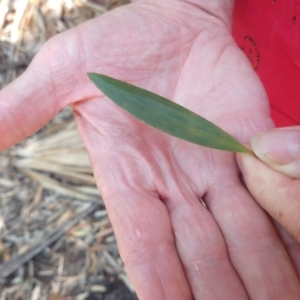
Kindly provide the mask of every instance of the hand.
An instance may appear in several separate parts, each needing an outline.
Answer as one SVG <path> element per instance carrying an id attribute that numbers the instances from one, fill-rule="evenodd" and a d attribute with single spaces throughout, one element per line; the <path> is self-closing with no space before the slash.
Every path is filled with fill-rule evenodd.
<path id="1" fill-rule="evenodd" d="M 97 183 L 105 202 L 118 241 L 120 252 L 129 275 L 140 299 L 256 299 L 297 299 L 300 292 L 298 279 L 291 261 L 272 223 L 264 212 L 255 202 L 240 181 L 238 168 L 233 154 L 197 146 L 168 136 L 138 121 L 117 107 L 100 93 L 87 78 L 86 72 L 98 72 L 129 82 L 157 93 L 179 103 L 214 122 L 245 143 L 255 133 L 272 127 L 266 95 L 254 71 L 230 35 L 230 24 L 233 1 L 175 0 L 153 1 L 137 1 L 133 4 L 113 11 L 55 37 L 46 44 L 23 75 L 0 93 L 1 108 L 0 113 L 0 148 L 5 149 L 38 130 L 62 108 L 67 105 L 72 105 L 79 130 L 89 153 Z M 201 197 L 206 203 L 207 209 L 200 202 Z"/>
<path id="2" fill-rule="evenodd" d="M 300 225 L 299 221 L 300 211 L 300 126 L 276 129 L 261 133 L 253 137 L 251 144 L 252 149 L 261 162 L 255 156 L 245 155 L 238 155 L 238 160 L 246 185 L 253 196 L 264 209 L 300 243 Z M 300 248 L 300 246 L 293 242 L 295 248 Z"/>

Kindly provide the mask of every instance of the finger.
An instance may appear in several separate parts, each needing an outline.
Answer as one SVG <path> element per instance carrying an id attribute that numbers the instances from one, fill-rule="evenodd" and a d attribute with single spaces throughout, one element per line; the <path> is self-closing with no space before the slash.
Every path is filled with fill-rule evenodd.
<path id="1" fill-rule="evenodd" d="M 300 279 L 300 245 L 283 227 L 278 223 L 274 220 L 273 221 L 273 222 L 281 239 L 282 240 L 284 245 L 291 260 L 298 277 L 299 281 Z"/>
<path id="2" fill-rule="evenodd" d="M 298 279 L 290 260 L 272 224 L 267 216 L 253 200 L 249 194 L 239 183 L 238 178 L 223 178 L 220 181 L 209 189 L 205 198 L 207 204 L 209 209 L 220 226 L 226 242 L 231 260 L 241 279 L 251 299 L 298 299 L 300 293 L 300 289 Z"/>
<path id="3" fill-rule="evenodd" d="M 251 155 L 243 155 L 239 154 L 237 157 L 239 166 L 243 174 L 244 180 L 249 190 L 257 202 L 280 224 L 300 243 L 300 224 L 299 220 L 300 208 L 300 181 L 291 178 L 285 175 L 275 171 Z"/>
<path id="4" fill-rule="evenodd" d="M 241 281 L 230 261 L 221 231 L 208 210 L 202 205 L 192 192 L 183 189 L 183 184 L 179 190 L 175 185 L 169 190 L 173 192 L 166 197 L 164 201 L 169 212 L 176 241 L 178 252 L 182 262 L 195 299 L 229 299 L 249 299 Z"/>
<path id="5" fill-rule="evenodd" d="M 113 188 L 111 192 L 103 196 L 117 239 L 121 257 L 122 257 L 126 270 L 140 299 L 193 299 L 192 295 L 178 256 L 176 249 L 171 225 L 167 211 L 164 205 L 158 197 L 144 193 L 137 193 L 133 188 L 126 191 Z"/>
<path id="6" fill-rule="evenodd" d="M 277 129 L 273 129 L 269 131 L 263 132 L 253 137 L 251 142 L 251 146 L 255 154 L 264 162 L 272 168 L 291 177 L 296 178 L 300 178 L 300 126 L 293 127 Z"/>
<path id="7" fill-rule="evenodd" d="M 34 59 L 26 71 L 17 79 L 0 91 L 0 150 L 10 147 L 38 130 L 44 125 L 60 110 L 70 102 L 70 96 L 75 87 L 78 79 L 73 75 L 78 64 L 72 62 L 63 40 L 68 39 L 72 44 L 72 35 L 66 32 L 48 41 Z"/>

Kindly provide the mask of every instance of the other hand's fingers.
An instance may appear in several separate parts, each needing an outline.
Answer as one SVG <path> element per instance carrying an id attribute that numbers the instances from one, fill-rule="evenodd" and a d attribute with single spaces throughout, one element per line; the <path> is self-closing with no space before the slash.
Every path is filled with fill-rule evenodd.
<path id="1" fill-rule="evenodd" d="M 292 127 L 275 129 L 268 131 L 260 133 L 253 137 L 251 142 L 251 146 L 255 154 L 264 162 L 269 166 L 274 169 L 293 178 L 300 178 L 300 126 L 296 126 Z"/>
<path id="2" fill-rule="evenodd" d="M 275 171 L 252 155 L 238 154 L 237 159 L 240 168 L 243 174 L 244 181 L 252 195 L 261 206 L 277 221 L 300 243 L 300 223 L 299 219 L 300 213 L 300 180 L 293 179 L 279 172 Z"/>

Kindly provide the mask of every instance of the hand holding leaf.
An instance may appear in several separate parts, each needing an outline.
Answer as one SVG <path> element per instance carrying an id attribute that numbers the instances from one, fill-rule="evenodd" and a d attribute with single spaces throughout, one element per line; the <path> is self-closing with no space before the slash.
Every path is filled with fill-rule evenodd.
<path id="1" fill-rule="evenodd" d="M 135 1 L 130 5 L 113 11 L 53 38 L 46 44 L 25 73 L 0 92 L 1 106 L 0 148 L 5 149 L 38 130 L 64 106 L 71 105 L 74 109 L 76 122 L 90 157 L 96 181 L 102 195 L 114 229 L 120 252 L 128 273 L 140 299 L 263 299 L 298 299 L 298 281 L 284 246 L 268 217 L 253 200 L 241 182 L 233 153 L 217 151 L 204 147 L 199 147 L 155 130 L 125 113 L 108 101 L 101 101 L 101 96 L 86 77 L 86 71 L 95 70 L 151 90 L 187 107 L 215 122 L 243 142 L 247 141 L 255 133 L 272 127 L 266 95 L 258 78 L 248 61 L 232 39 L 230 28 L 231 20 L 231 1 L 182 1 L 178 0 L 152 1 Z M 221 10 L 216 10 L 216 2 L 221 2 Z M 206 202 L 207 209 L 200 203 L 199 198 Z"/>

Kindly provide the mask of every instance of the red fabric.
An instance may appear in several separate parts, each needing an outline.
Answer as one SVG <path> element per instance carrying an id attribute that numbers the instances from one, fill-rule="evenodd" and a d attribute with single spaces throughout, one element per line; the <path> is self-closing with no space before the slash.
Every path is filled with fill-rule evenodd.
<path id="1" fill-rule="evenodd" d="M 257 73 L 260 77 L 266 89 L 270 103 L 272 117 L 278 127 L 285 126 L 300 125 L 300 42 L 299 38 L 300 34 L 300 0 L 236 0 L 234 12 L 233 33 L 237 43 L 248 57 Z"/>

